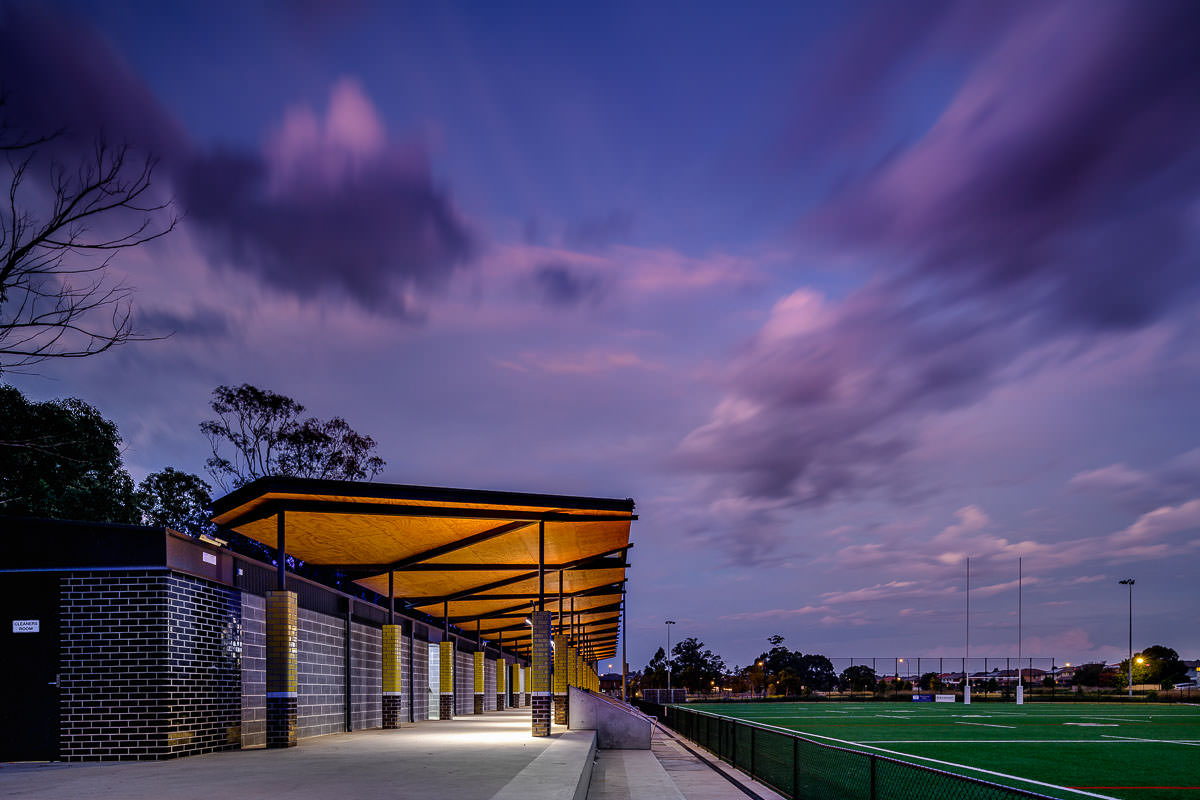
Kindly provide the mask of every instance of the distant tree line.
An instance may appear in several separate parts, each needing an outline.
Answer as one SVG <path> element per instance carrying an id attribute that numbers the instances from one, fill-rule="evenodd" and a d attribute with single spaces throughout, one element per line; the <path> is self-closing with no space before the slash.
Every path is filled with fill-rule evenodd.
<path id="1" fill-rule="evenodd" d="M 864 664 L 852 665 L 836 674 L 828 657 L 787 649 L 782 636 L 774 635 L 768 638 L 770 647 L 745 667 L 726 668 L 723 659 L 694 637 L 685 638 L 673 647 L 670 658 L 661 646 L 643 670 L 633 676 L 635 688 L 667 688 L 669 672 L 671 686 L 701 695 L 714 693 L 720 690 L 734 693 L 797 697 L 817 692 L 837 691 L 866 693 L 915 690 L 937 692 L 945 688 L 940 673 L 924 672 L 914 683 L 895 679 L 893 675 L 879 676 L 872 667 Z M 1154 645 L 1135 655 L 1133 679 L 1136 685 L 1149 684 L 1168 688 L 1184 680 L 1188 669 L 1175 650 L 1161 645 Z M 1074 671 L 1076 685 L 1094 687 L 1124 687 L 1127 683 L 1128 661 L 1123 661 L 1119 669 L 1099 663 L 1082 665 Z M 1011 697 L 1015 686 L 992 676 L 987 676 L 971 681 L 982 694 L 998 693 Z M 1056 685 L 1054 676 L 1048 674 L 1040 679 L 1047 689 Z"/>

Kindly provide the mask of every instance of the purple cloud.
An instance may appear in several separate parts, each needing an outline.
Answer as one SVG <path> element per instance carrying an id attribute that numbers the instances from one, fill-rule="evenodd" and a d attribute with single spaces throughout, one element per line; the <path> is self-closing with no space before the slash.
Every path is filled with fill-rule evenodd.
<path id="1" fill-rule="evenodd" d="M 35 6 L 6 4 L 0 10 L 0 88 L 8 95 L 4 122 L 9 129 L 40 136 L 61 132 L 55 151 L 89 151 L 98 135 L 115 145 L 127 143 L 170 162 L 187 156 L 186 136 L 179 124 L 163 111 L 149 89 L 106 39 L 70 15 L 50 12 Z"/>
<path id="2" fill-rule="evenodd" d="M 1200 123 L 1194 99 L 1200 92 L 1200 10 L 1192 3 L 1135 3 L 1035 5 L 1026 9 L 989 48 L 927 133 L 860 181 L 853 182 L 802 224 L 805 232 L 818 233 L 840 246 L 864 248 L 912 267 L 901 275 L 904 282 L 929 281 L 947 301 L 983 299 L 1032 305 L 1044 311 L 1046 324 L 1106 329 L 1145 325 L 1197 287 L 1190 249 L 1195 243 L 1192 199 L 1200 182 L 1200 164 L 1194 156 Z"/>
<path id="3" fill-rule="evenodd" d="M 983 55 L 926 134 L 859 179 L 849 183 L 800 221 L 801 235 L 889 269 L 838 303 L 803 289 L 779 301 L 759 334 L 734 356 L 725 375 L 726 395 L 707 420 L 682 441 L 675 458 L 686 469 L 710 476 L 723 488 L 717 495 L 774 508 L 819 504 L 880 489 L 907 497 L 923 491 L 906 462 L 926 418 L 972 405 L 1011 376 L 1019 360 L 1053 340 L 1089 330 L 1119 332 L 1146 326 L 1195 297 L 1200 279 L 1195 267 L 1195 198 L 1200 191 L 1200 166 L 1194 143 L 1200 139 L 1200 13 L 1192 3 L 1027 6 L 986 43 L 970 30 Z M 768 526 L 733 556 L 750 563 L 772 548 L 779 535 Z M 905 62 L 900 44 L 884 61 L 895 66 Z M 945 10 L 958 21 L 947 30 L 964 30 L 962 9 Z M 852 79 L 869 85 L 869 71 Z"/>
<path id="4" fill-rule="evenodd" d="M 428 154 L 421 143 L 391 140 L 369 98 L 354 81 L 343 80 L 333 87 L 328 110 L 322 117 L 309 108 L 292 108 L 261 153 L 240 149 L 206 148 L 192 141 L 103 37 L 66 16 L 6 9 L 0 33 L 0 71 L 9 94 L 6 121 L 12 128 L 40 133 L 67 130 L 57 148 L 89 148 L 97 135 L 162 159 L 157 176 L 171 185 L 181 212 L 209 255 L 232 269 L 247 272 L 273 288 L 309 300 L 328 290 L 367 310 L 392 315 L 408 315 L 414 297 L 440 288 L 454 271 L 468 264 L 476 250 L 474 237 L 442 188 L 434 184 Z"/>
<path id="5" fill-rule="evenodd" d="M 209 234 L 210 249 L 234 268 L 250 271 L 272 286 L 311 299 L 328 290 L 339 292 L 367 310 L 404 315 L 409 309 L 408 292 L 428 291 L 442 286 L 454 270 L 466 264 L 474 250 L 473 239 L 444 193 L 434 186 L 427 155 L 422 147 L 389 142 L 374 106 L 355 82 L 342 81 L 332 89 L 329 110 L 322 119 L 309 109 L 292 109 L 260 158 L 243 153 L 202 155 L 191 161 L 179 184 L 188 213 Z"/>
<path id="6" fill-rule="evenodd" d="M 597 300 L 604 291 L 603 281 L 596 275 L 581 274 L 564 262 L 554 261 L 537 266 L 532 275 L 532 280 L 536 293 L 546 305 L 568 308 L 575 307 L 588 300 Z"/>

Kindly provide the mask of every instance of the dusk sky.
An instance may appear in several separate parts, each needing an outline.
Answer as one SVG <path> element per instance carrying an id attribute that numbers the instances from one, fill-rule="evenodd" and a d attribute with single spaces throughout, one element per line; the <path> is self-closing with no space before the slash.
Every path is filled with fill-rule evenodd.
<path id="1" fill-rule="evenodd" d="M 0 72 L 10 125 L 66 132 L 57 147 L 87 149 L 98 132 L 160 158 L 154 185 L 183 218 L 176 232 L 114 260 L 113 276 L 133 286 L 140 330 L 171 337 L 3 376 L 34 399 L 80 396 L 119 425 L 134 480 L 168 465 L 203 475 L 209 444 L 200 431 L 214 386 L 249 383 L 294 397 L 319 417 L 339 416 L 378 441 L 386 482 L 635 498 L 629 578 L 629 664 L 640 669 L 666 637 L 696 636 L 732 664 L 745 665 L 779 632 L 790 648 L 837 657 L 961 657 L 964 643 L 963 558 L 971 557 L 971 655 L 1017 655 L 1017 558 L 1024 559 L 1024 654 L 1071 662 L 1124 657 L 1129 596 L 1117 580 L 1134 576 L 1134 648 L 1160 643 L 1200 659 L 1200 5 L 1192 0 L 848 3 L 386 3 L 350 2 L 10 4 L 0 1 Z"/>

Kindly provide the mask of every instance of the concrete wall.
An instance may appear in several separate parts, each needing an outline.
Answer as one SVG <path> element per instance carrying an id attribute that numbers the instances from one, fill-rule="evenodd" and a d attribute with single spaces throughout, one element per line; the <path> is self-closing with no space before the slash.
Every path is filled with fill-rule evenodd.
<path id="1" fill-rule="evenodd" d="M 647 750 L 651 748 L 652 721 L 632 709 L 596 694 L 569 686 L 569 727 L 573 730 L 595 730 L 597 734 L 597 746 L 601 749 L 642 749 Z"/>

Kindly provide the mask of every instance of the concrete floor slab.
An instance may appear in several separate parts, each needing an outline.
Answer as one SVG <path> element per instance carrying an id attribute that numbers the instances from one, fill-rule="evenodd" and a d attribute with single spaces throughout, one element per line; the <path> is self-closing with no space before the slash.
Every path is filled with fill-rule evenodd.
<path id="1" fill-rule="evenodd" d="M 557 726 L 552 737 L 533 738 L 528 708 L 420 723 L 397 730 L 374 730 L 304 739 L 298 747 L 281 750 L 253 750 L 218 753 L 157 762 L 89 764 L 0 764 L 0 797 L 39 800 L 118 798 L 125 800 L 237 800 L 242 797 L 269 800 L 374 800 L 440 797 L 462 800 L 490 800 L 552 746 L 559 760 L 574 758 L 583 770 L 585 756 L 565 729 Z"/>

